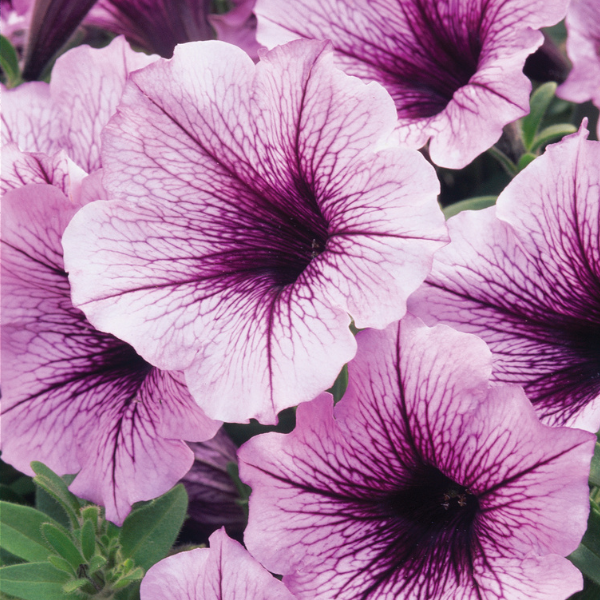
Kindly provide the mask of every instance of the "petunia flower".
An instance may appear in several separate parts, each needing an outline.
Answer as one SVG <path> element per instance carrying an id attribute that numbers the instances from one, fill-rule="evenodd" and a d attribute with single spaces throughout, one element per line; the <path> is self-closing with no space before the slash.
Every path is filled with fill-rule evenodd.
<path id="1" fill-rule="evenodd" d="M 331 51 L 327 43 L 299 41 L 266 53 L 258 65 L 234 45 L 211 41 L 179 45 L 171 61 L 160 61 L 132 75 L 117 114 L 105 128 L 103 143 L 104 182 L 111 201 L 88 204 L 73 220 L 62 239 L 75 302 L 95 326 L 130 343 L 148 362 L 166 370 L 184 370 L 193 396 L 210 417 L 231 422 L 255 418 L 271 424 L 282 409 L 310 399 L 333 384 L 340 369 L 355 354 L 355 339 L 349 329 L 350 313 L 358 327 L 383 327 L 404 314 L 406 297 L 420 285 L 429 271 L 433 252 L 446 242 L 445 226 L 435 198 L 439 188 L 433 169 L 418 152 L 397 146 L 392 139 L 396 119 L 393 103 L 383 88 L 349 77 L 333 67 Z"/>
<path id="2" fill-rule="evenodd" d="M 255 9 L 258 19 L 257 40 L 269 48 L 299 37 L 333 40 L 337 64 L 348 73 L 383 84 L 395 100 L 398 116 L 399 132 L 406 144 L 418 148 L 430 140 L 429 150 L 432 161 L 443 167 L 462 168 L 499 139 L 505 125 L 528 113 L 531 84 L 522 72 L 526 57 L 542 44 L 543 36 L 537 29 L 557 23 L 565 14 L 568 0 L 338 0 L 258 0 Z"/>
<path id="3" fill-rule="evenodd" d="M 266 570 L 237 542 L 229 538 L 222 528 L 210 537 L 210 549 L 204 548 L 179 553 L 164 559 L 150 568 L 142 582 L 140 592 L 141 600 L 163 600 L 167 598 L 174 600 L 293 600 L 293 596 L 280 581 L 275 578 Z"/>
<path id="4" fill-rule="evenodd" d="M 134 502 L 153 498 L 169 490 L 191 467 L 195 456 L 182 439 L 202 442 L 215 434 L 221 424 L 206 417 L 189 395 L 181 373 L 165 372 L 152 367 L 127 344 L 106 333 L 95 330 L 70 300 L 70 289 L 62 258 L 61 235 L 70 218 L 89 199 L 82 173 L 63 153 L 52 159 L 39 154 L 23 154 L 13 147 L 3 148 L 3 162 L 8 148 L 13 159 L 2 203 L 2 459 L 29 474 L 31 460 L 41 461 L 60 474 L 78 473 L 70 489 L 79 496 L 105 506 L 107 518 L 120 525 Z"/>
<path id="5" fill-rule="evenodd" d="M 568 56 L 573 63 L 573 67 L 566 82 L 557 89 L 557 95 L 563 99 L 578 103 L 590 100 L 600 109 L 600 4 L 595 0 L 572 0 L 569 6 L 566 22 L 568 32 L 567 45 Z M 600 139 L 600 119 L 598 125 L 598 136 Z"/>
<path id="6" fill-rule="evenodd" d="M 23 53 L 25 45 L 27 32 L 30 26 L 31 14 L 33 6 L 33 0 L 0 0 L 0 34 L 8 39 L 16 50 L 19 55 Z"/>
<path id="7" fill-rule="evenodd" d="M 579 132 L 552 146 L 512 181 L 498 198 L 497 207 L 475 212 L 464 212 L 449 220 L 452 243 L 437 254 L 432 273 L 427 282 L 410 300 L 410 309 L 430 323 L 442 321 L 467 332 L 476 333 L 489 344 L 494 354 L 494 376 L 496 380 L 522 384 L 541 419 L 547 424 L 568 425 L 594 431 L 600 429 L 600 142 L 586 141 L 587 133 L 583 126 Z"/>
<path id="8" fill-rule="evenodd" d="M 185 526 L 199 533 L 214 531 L 217 527 L 225 525 L 230 532 L 242 532 L 246 523 L 246 517 L 243 510 L 237 501 L 241 496 L 228 471 L 228 464 L 237 464 L 237 448 L 222 428 L 213 438 L 204 442 L 193 442 L 188 444 L 194 454 L 194 463 L 181 481 L 184 485 L 188 494 L 189 502 L 188 511 L 189 519 Z"/>
<path id="9" fill-rule="evenodd" d="M 60 150 L 65 150 L 73 161 L 88 173 L 92 173 L 101 167 L 100 157 L 101 131 L 115 111 L 130 73 L 155 61 L 159 58 L 132 51 L 124 38 L 118 37 L 109 46 L 99 49 L 82 46 L 70 50 L 58 59 L 53 69 L 51 83 L 29 82 L 10 90 L 2 89 L 1 141 L 2 145 L 13 142 L 24 152 L 36 152 L 53 155 Z"/>
<path id="10" fill-rule="evenodd" d="M 252 13 L 253 0 L 235 0 L 232 10 L 222 15 L 211 15 L 211 0 L 178 0 L 174 2 L 166 0 L 99 0 L 86 19 L 86 23 L 119 34 L 125 35 L 130 42 L 149 52 L 155 53 L 167 58 L 172 56 L 174 47 L 178 44 L 193 41 L 209 40 L 215 37 L 214 27 L 220 39 L 238 45 L 248 52 L 253 58 L 257 58 L 258 45 L 256 41 L 256 19 Z"/>
<path id="11" fill-rule="evenodd" d="M 333 408 L 332 396 L 325 394 L 297 409 L 297 428 L 289 435 L 269 433 L 251 439 L 239 451 L 242 480 L 252 487 L 249 524 L 244 536 L 248 549 L 268 570 L 285 575 L 283 581 L 299 600 L 563 600 L 582 587 L 582 575 L 563 557 L 575 549 L 585 530 L 589 504 L 587 478 L 595 436 L 579 430 L 542 426 L 519 385 L 490 385 L 491 357 L 484 341 L 442 325 L 430 329 L 409 315 L 382 331 L 369 330 L 358 334 L 359 353 L 349 365 L 349 384 L 345 397 Z"/>

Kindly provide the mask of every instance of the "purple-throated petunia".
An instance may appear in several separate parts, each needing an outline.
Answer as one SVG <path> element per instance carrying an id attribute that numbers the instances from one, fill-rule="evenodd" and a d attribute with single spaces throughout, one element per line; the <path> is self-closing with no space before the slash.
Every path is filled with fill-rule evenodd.
<path id="1" fill-rule="evenodd" d="M 336 50 L 336 63 L 349 74 L 380 82 L 394 98 L 399 121 L 399 133 L 406 144 L 419 148 L 430 139 L 429 150 L 432 161 L 443 167 L 462 168 L 497 141 L 505 125 L 528 113 L 531 84 L 522 72 L 526 57 L 542 43 L 544 36 L 536 29 L 557 23 L 565 14 L 568 0 L 288 0 L 258 0 L 255 9 L 258 19 L 258 41 L 269 47 L 300 37 L 332 40 Z"/>
<path id="2" fill-rule="evenodd" d="M 410 299 L 410 309 L 430 323 L 441 321 L 482 337 L 494 352 L 494 376 L 496 380 L 521 384 L 544 423 L 579 427 L 596 432 L 600 424 L 600 142 L 586 141 L 587 131 L 582 127 L 580 131 L 551 146 L 512 181 L 498 198 L 496 207 L 476 212 L 466 211 L 449 220 L 452 243 L 436 255 L 433 270 L 425 285 Z"/>
<path id="3" fill-rule="evenodd" d="M 229 538 L 222 528 L 209 537 L 210 548 L 200 548 L 170 556 L 151 567 L 142 582 L 140 592 L 141 600 L 212 600 L 294 600 L 293 596 L 280 581 L 275 578 L 254 559 L 241 544 Z"/>
<path id="4" fill-rule="evenodd" d="M 192 394 L 210 417 L 232 422 L 255 418 L 271 424 L 282 409 L 311 399 L 333 383 L 339 370 L 354 354 L 357 346 L 349 327 L 351 315 L 358 327 L 383 327 L 404 315 L 406 298 L 422 283 L 430 269 L 433 252 L 447 242 L 446 229 L 436 199 L 439 186 L 432 167 L 415 151 L 397 146 L 394 135 L 396 119 L 393 101 L 381 86 L 347 76 L 333 66 L 331 47 L 325 42 L 297 41 L 265 54 L 257 65 L 239 48 L 219 41 L 179 44 L 171 61 L 160 61 L 133 74 L 118 111 L 104 131 L 102 160 L 109 201 L 90 204 L 77 214 L 62 238 L 75 301 L 95 326 L 127 341 L 149 362 L 161 368 L 183 370 Z"/>
<path id="5" fill-rule="evenodd" d="M 283 581 L 300 600 L 563 600 L 583 586 L 580 572 L 564 557 L 576 548 L 585 530 L 589 507 L 587 477 L 596 436 L 580 430 L 541 425 L 520 386 L 490 383 L 491 354 L 482 340 L 440 324 L 432 330 L 410 315 L 382 331 L 370 330 L 358 333 L 358 355 L 349 365 L 349 382 L 345 397 L 333 408 L 332 396 L 325 394 L 298 408 L 296 429 L 289 435 L 270 433 L 253 438 L 239 450 L 241 477 L 251 488 L 249 524 L 244 536 L 248 549 L 269 571 L 284 574 Z"/>

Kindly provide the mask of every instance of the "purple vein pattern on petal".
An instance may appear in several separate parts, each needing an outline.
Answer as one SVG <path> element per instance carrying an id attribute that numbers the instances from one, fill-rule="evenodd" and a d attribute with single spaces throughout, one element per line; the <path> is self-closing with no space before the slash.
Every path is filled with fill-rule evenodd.
<path id="1" fill-rule="evenodd" d="M 568 32 L 567 45 L 567 52 L 573 64 L 573 67 L 566 82 L 558 88 L 557 95 L 567 100 L 578 103 L 590 100 L 600 109 L 600 4 L 595 0 L 572 0 L 569 6 L 566 22 Z"/>
<path id="2" fill-rule="evenodd" d="M 61 149 L 67 151 L 71 159 L 89 173 L 100 168 L 101 131 L 115 111 L 130 73 L 157 60 L 158 56 L 149 56 L 131 50 L 124 38 L 120 37 L 112 41 L 110 45 L 101 49 L 95 49 L 85 46 L 74 48 L 60 57 L 53 68 L 51 84 L 36 82 L 26 83 L 12 90 L 2 90 L 2 145 L 14 141 L 23 152 L 41 152 L 51 155 Z"/>
<path id="3" fill-rule="evenodd" d="M 585 141 L 588 132 L 583 130 L 549 147 L 545 153 L 509 184 L 498 200 L 496 209 L 460 214 L 449 221 L 452 243 L 437 254 L 432 273 L 426 284 L 410 300 L 411 310 L 430 322 L 442 321 L 468 332 L 475 333 L 487 341 L 495 355 L 494 375 L 497 380 L 522 384 L 544 423 L 581 427 L 596 432 L 600 425 L 600 142 Z"/>
<path id="4" fill-rule="evenodd" d="M 383 84 L 393 97 L 398 111 L 399 133 L 407 144 L 418 148 L 430 140 L 430 156 L 435 163 L 448 168 L 462 168 L 497 141 L 501 134 L 503 126 L 528 113 L 530 84 L 522 72 L 524 61 L 542 42 L 542 34 L 533 30 L 557 22 L 565 15 L 567 0 L 361 0 L 292 0 L 284 3 L 277 0 L 258 0 L 255 10 L 258 17 L 258 41 L 270 48 L 286 41 L 300 37 L 331 40 L 336 47 L 336 61 L 347 73 Z"/>
<path id="5" fill-rule="evenodd" d="M 440 325 L 431 330 L 410 315 L 383 331 L 369 330 L 358 334 L 358 355 L 349 365 L 349 387 L 333 412 L 329 393 L 298 408 L 296 429 L 289 435 L 268 433 L 251 439 L 239 451 L 242 480 L 252 487 L 249 523 L 244 539 L 251 553 L 270 571 L 284 574 L 284 582 L 299 599 L 382 600 L 406 599 L 415 600 L 563 600 L 583 585 L 580 573 L 563 557 L 575 549 L 585 529 L 588 510 L 587 476 L 595 436 L 578 430 L 549 428 L 540 423 L 520 387 L 505 385 L 490 386 L 491 355 L 482 340 Z"/>
<path id="6" fill-rule="evenodd" d="M 275 578 L 250 555 L 241 544 L 229 538 L 223 528 L 209 536 L 210 548 L 202 548 L 176 554 L 159 562 L 149 570 L 142 582 L 140 592 L 141 600 L 163 600 L 167 598 L 174 600 L 294 600 L 293 596 L 286 588 L 283 583 Z"/>
<path id="7" fill-rule="evenodd" d="M 72 306 L 69 285 L 62 258 L 61 235 L 69 220 L 79 206 L 52 185 L 34 183 L 8 192 L 3 199 L 2 278 L 2 384 L 3 459 L 28 474 L 31 460 L 40 460 L 59 473 L 78 473 L 70 489 L 80 496 L 106 506 L 107 518 L 121 524 L 134 502 L 153 498 L 168 490 L 192 466 L 193 454 L 181 438 L 200 441 L 212 437 L 220 424 L 208 419 L 191 398 L 180 373 L 169 373 L 153 368 L 128 345 L 110 335 L 95 330 L 80 311 Z"/>
<path id="8" fill-rule="evenodd" d="M 232 422 L 254 417 L 272 423 L 281 409 L 311 399 L 332 384 L 341 366 L 355 354 L 355 342 L 348 328 L 350 312 L 358 327 L 383 327 L 404 314 L 406 298 L 429 273 L 432 253 L 446 242 L 446 230 L 434 199 L 439 187 L 433 171 L 417 152 L 387 144 L 395 126 L 395 111 L 388 94 L 377 84 L 366 85 L 334 68 L 326 43 L 299 41 L 266 54 L 257 66 L 238 48 L 219 42 L 200 42 L 177 46 L 173 60 L 157 63 L 133 75 L 117 114 L 104 131 L 104 181 L 112 201 L 90 205 L 77 215 L 65 234 L 66 263 L 72 281 L 75 302 L 98 328 L 128 341 L 151 363 L 165 369 L 184 369 L 192 394 L 211 417 Z"/>

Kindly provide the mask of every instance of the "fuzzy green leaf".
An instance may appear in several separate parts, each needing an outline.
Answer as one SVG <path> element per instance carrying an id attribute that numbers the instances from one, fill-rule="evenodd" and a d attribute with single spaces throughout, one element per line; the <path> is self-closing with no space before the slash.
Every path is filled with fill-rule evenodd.
<path id="1" fill-rule="evenodd" d="M 564 123 L 550 126 L 541 131 L 532 144 L 531 151 L 535 152 L 545 145 L 551 142 L 560 140 L 565 136 L 576 132 L 577 128 L 573 124 Z"/>
<path id="2" fill-rule="evenodd" d="M 145 570 L 166 556 L 174 542 L 180 530 L 186 515 L 188 500 L 187 494 L 182 484 L 179 484 L 162 496 L 132 511 L 123 524 L 120 537 L 121 549 L 123 558 L 132 558 L 136 566 L 140 566 Z"/>
<path id="3" fill-rule="evenodd" d="M 494 205 L 497 198 L 496 196 L 481 196 L 466 199 L 450 205 L 444 208 L 443 212 L 446 218 L 447 219 L 465 210 L 480 210 Z"/>
<path id="4" fill-rule="evenodd" d="M 70 563 L 76 571 L 80 564 L 86 564 L 86 561 L 64 528 L 46 523 L 42 526 L 42 532 L 44 537 L 56 552 Z"/>
<path id="5" fill-rule="evenodd" d="M 42 527 L 44 523 L 58 524 L 46 515 L 31 507 L 4 502 L 0 502 L 0 545 L 9 552 L 29 562 L 38 562 L 45 561 L 51 553 L 51 548 L 42 535 Z"/>
<path id="6" fill-rule="evenodd" d="M 554 96 L 557 85 L 555 82 L 547 82 L 535 90 L 531 96 L 530 101 L 530 113 L 521 120 L 521 126 L 523 142 L 526 149 L 531 150 L 532 145 L 542 120 Z"/>
<path id="7" fill-rule="evenodd" d="M 68 489 L 67 485 L 63 479 L 42 463 L 33 460 L 31 466 L 36 475 L 33 481 L 57 501 L 65 511 L 69 519 L 70 523 L 74 528 L 78 526 L 78 520 L 77 515 L 79 511 L 80 507 L 79 501 Z"/>
<path id="8" fill-rule="evenodd" d="M 4 36 L 0 35 L 0 65 L 6 76 L 7 87 L 11 88 L 14 87 L 20 83 L 21 79 L 17 52 L 9 40 Z"/>
<path id="9" fill-rule="evenodd" d="M 91 521 L 87 520 L 86 519 L 80 532 L 81 540 L 81 545 L 82 551 L 86 561 L 89 561 L 92 557 L 94 555 L 96 546 L 95 531 L 94 527 Z"/>
<path id="10" fill-rule="evenodd" d="M 48 562 L 41 563 L 37 562 L 10 566 L 0 568 L 0 578 L 3 592 L 24 600 L 64 600 L 65 596 L 62 586 L 70 579 L 69 575 L 55 568 Z"/>

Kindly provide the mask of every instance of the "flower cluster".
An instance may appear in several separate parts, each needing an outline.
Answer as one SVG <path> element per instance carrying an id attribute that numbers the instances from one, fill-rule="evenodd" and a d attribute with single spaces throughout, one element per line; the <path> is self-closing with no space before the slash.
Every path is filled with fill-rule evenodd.
<path id="1" fill-rule="evenodd" d="M 584 586 L 581 572 L 600 585 L 600 576 L 578 564 L 575 552 L 599 508 L 587 484 L 600 418 L 600 142 L 588 139 L 587 121 L 559 124 L 567 101 L 600 103 L 600 8 L 590 0 L 371 0 L 93 1 L 3 2 L 3 43 L 13 53 L 0 61 L 7 87 L 2 86 L 2 460 L 30 475 L 48 467 L 68 480 L 71 493 L 103 507 L 102 517 L 123 528 L 122 536 L 80 502 L 73 520 L 74 562 L 49 561 L 71 578 L 60 589 L 69 597 L 123 598 L 117 590 L 147 575 L 129 598 L 309 600 L 565 600 Z M 157 498 L 182 480 L 191 500 L 182 537 L 211 545 L 145 561 L 136 553 L 149 522 L 138 515 L 126 521 L 135 503 Z M 543 84 L 530 99 L 532 84 L 523 71 L 526 58 L 543 43 L 541 30 L 566 17 L 572 72 L 552 100 L 555 84 Z M 448 223 L 441 208 L 452 180 L 490 169 L 486 150 L 507 170 L 494 172 L 495 197 L 458 202 Z M 88 41 L 119 33 L 105 48 L 80 45 L 52 59 L 80 23 Z M 277 424 L 284 409 L 295 414 L 293 432 L 255 432 Z M 54 524 L 43 524 L 43 541 L 62 555 Z M 49 477 L 59 501 L 71 501 L 61 477 Z M 104 537 L 85 547 L 94 526 Z"/>

